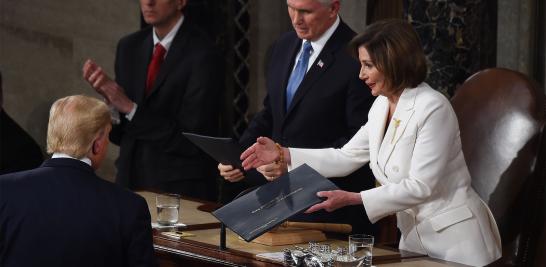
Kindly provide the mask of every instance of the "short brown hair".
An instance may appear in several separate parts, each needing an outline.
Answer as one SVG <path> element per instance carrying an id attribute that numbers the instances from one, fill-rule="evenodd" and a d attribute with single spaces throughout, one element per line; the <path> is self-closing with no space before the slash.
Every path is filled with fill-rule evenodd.
<path id="1" fill-rule="evenodd" d="M 417 86 L 425 80 L 427 73 L 427 62 L 418 36 L 414 29 L 408 22 L 398 19 L 389 19 L 376 22 L 367 26 L 363 33 L 356 36 L 349 44 L 349 48 L 354 57 L 358 57 L 358 49 L 363 46 L 368 52 L 372 61 L 378 70 L 384 75 L 386 85 L 397 91 L 407 88 L 412 88 Z"/>
<path id="2" fill-rule="evenodd" d="M 81 95 L 75 95 L 62 98 L 54 102 L 51 108 L 48 126 L 47 139 L 47 153 L 54 153 L 56 152 L 63 153 L 75 158 L 83 158 L 90 150 L 94 139 L 106 129 L 111 123 L 110 111 L 104 102 L 92 97 Z"/>

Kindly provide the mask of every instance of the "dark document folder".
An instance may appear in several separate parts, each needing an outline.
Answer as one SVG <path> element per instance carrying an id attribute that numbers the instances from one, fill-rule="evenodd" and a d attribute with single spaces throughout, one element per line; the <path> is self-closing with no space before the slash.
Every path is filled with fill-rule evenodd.
<path id="1" fill-rule="evenodd" d="M 242 163 L 240 159 L 240 156 L 243 151 L 242 147 L 240 146 L 238 142 L 231 138 L 227 138 L 215 137 L 200 135 L 196 134 L 183 132 L 182 134 L 193 143 L 214 159 L 220 163 L 227 165 L 231 165 L 242 170 Z"/>
<path id="2" fill-rule="evenodd" d="M 316 196 L 316 192 L 338 189 L 336 185 L 307 165 L 303 165 L 288 173 L 238 198 L 213 212 L 213 215 L 245 240 L 250 241 L 283 222 L 293 215 L 303 211 L 313 205 L 322 202 L 320 198 Z"/>

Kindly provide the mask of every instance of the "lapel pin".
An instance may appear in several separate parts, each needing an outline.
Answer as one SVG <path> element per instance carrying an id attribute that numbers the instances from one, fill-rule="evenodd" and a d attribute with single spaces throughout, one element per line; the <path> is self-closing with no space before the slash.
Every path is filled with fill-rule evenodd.
<path id="1" fill-rule="evenodd" d="M 322 60 L 318 60 L 320 61 L 316 64 L 321 68 L 325 65 L 324 64 Z"/>
<path id="2" fill-rule="evenodd" d="M 394 132 L 392 137 L 391 144 L 393 144 L 395 139 L 396 133 L 401 121 L 400 119 L 393 118 L 394 125 L 395 129 L 394 127 Z"/>

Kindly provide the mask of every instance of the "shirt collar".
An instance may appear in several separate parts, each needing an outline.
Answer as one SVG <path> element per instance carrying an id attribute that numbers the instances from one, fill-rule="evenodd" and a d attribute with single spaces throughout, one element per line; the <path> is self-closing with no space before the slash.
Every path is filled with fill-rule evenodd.
<path id="1" fill-rule="evenodd" d="M 335 22 L 325 31 L 321 37 L 314 41 L 310 41 L 313 48 L 313 54 L 318 55 L 321 51 L 329 39 L 337 28 L 340 23 L 340 19 L 338 15 Z M 310 40 L 306 40 L 304 41 L 308 41 Z"/>
<path id="2" fill-rule="evenodd" d="M 181 17 L 171 30 L 164 38 L 160 40 L 158 36 L 156 34 L 155 29 L 154 27 L 153 34 L 153 41 L 154 47 L 159 42 L 164 47 L 166 51 L 168 51 L 176 34 L 181 26 L 184 20 L 184 16 L 182 15 Z"/>
<path id="3" fill-rule="evenodd" d="M 92 163 L 90 159 L 86 157 L 84 157 L 80 159 L 75 158 L 67 154 L 63 153 L 62 153 L 57 152 L 53 154 L 51 158 L 69 158 L 79 160 L 87 164 L 92 167 Z"/>

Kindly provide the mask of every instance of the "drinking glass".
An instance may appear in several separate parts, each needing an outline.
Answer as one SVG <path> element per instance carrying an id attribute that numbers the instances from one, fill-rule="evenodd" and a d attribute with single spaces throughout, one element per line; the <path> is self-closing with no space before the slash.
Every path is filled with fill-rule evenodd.
<path id="1" fill-rule="evenodd" d="M 180 200 L 180 196 L 175 194 L 158 194 L 156 196 L 157 218 L 157 224 L 167 226 L 172 226 L 178 223 L 179 218 Z"/>
<path id="2" fill-rule="evenodd" d="M 372 265 L 372 252 L 374 241 L 374 237 L 371 235 L 361 234 L 349 235 L 349 257 L 358 262 L 356 266 L 371 267 Z"/>

